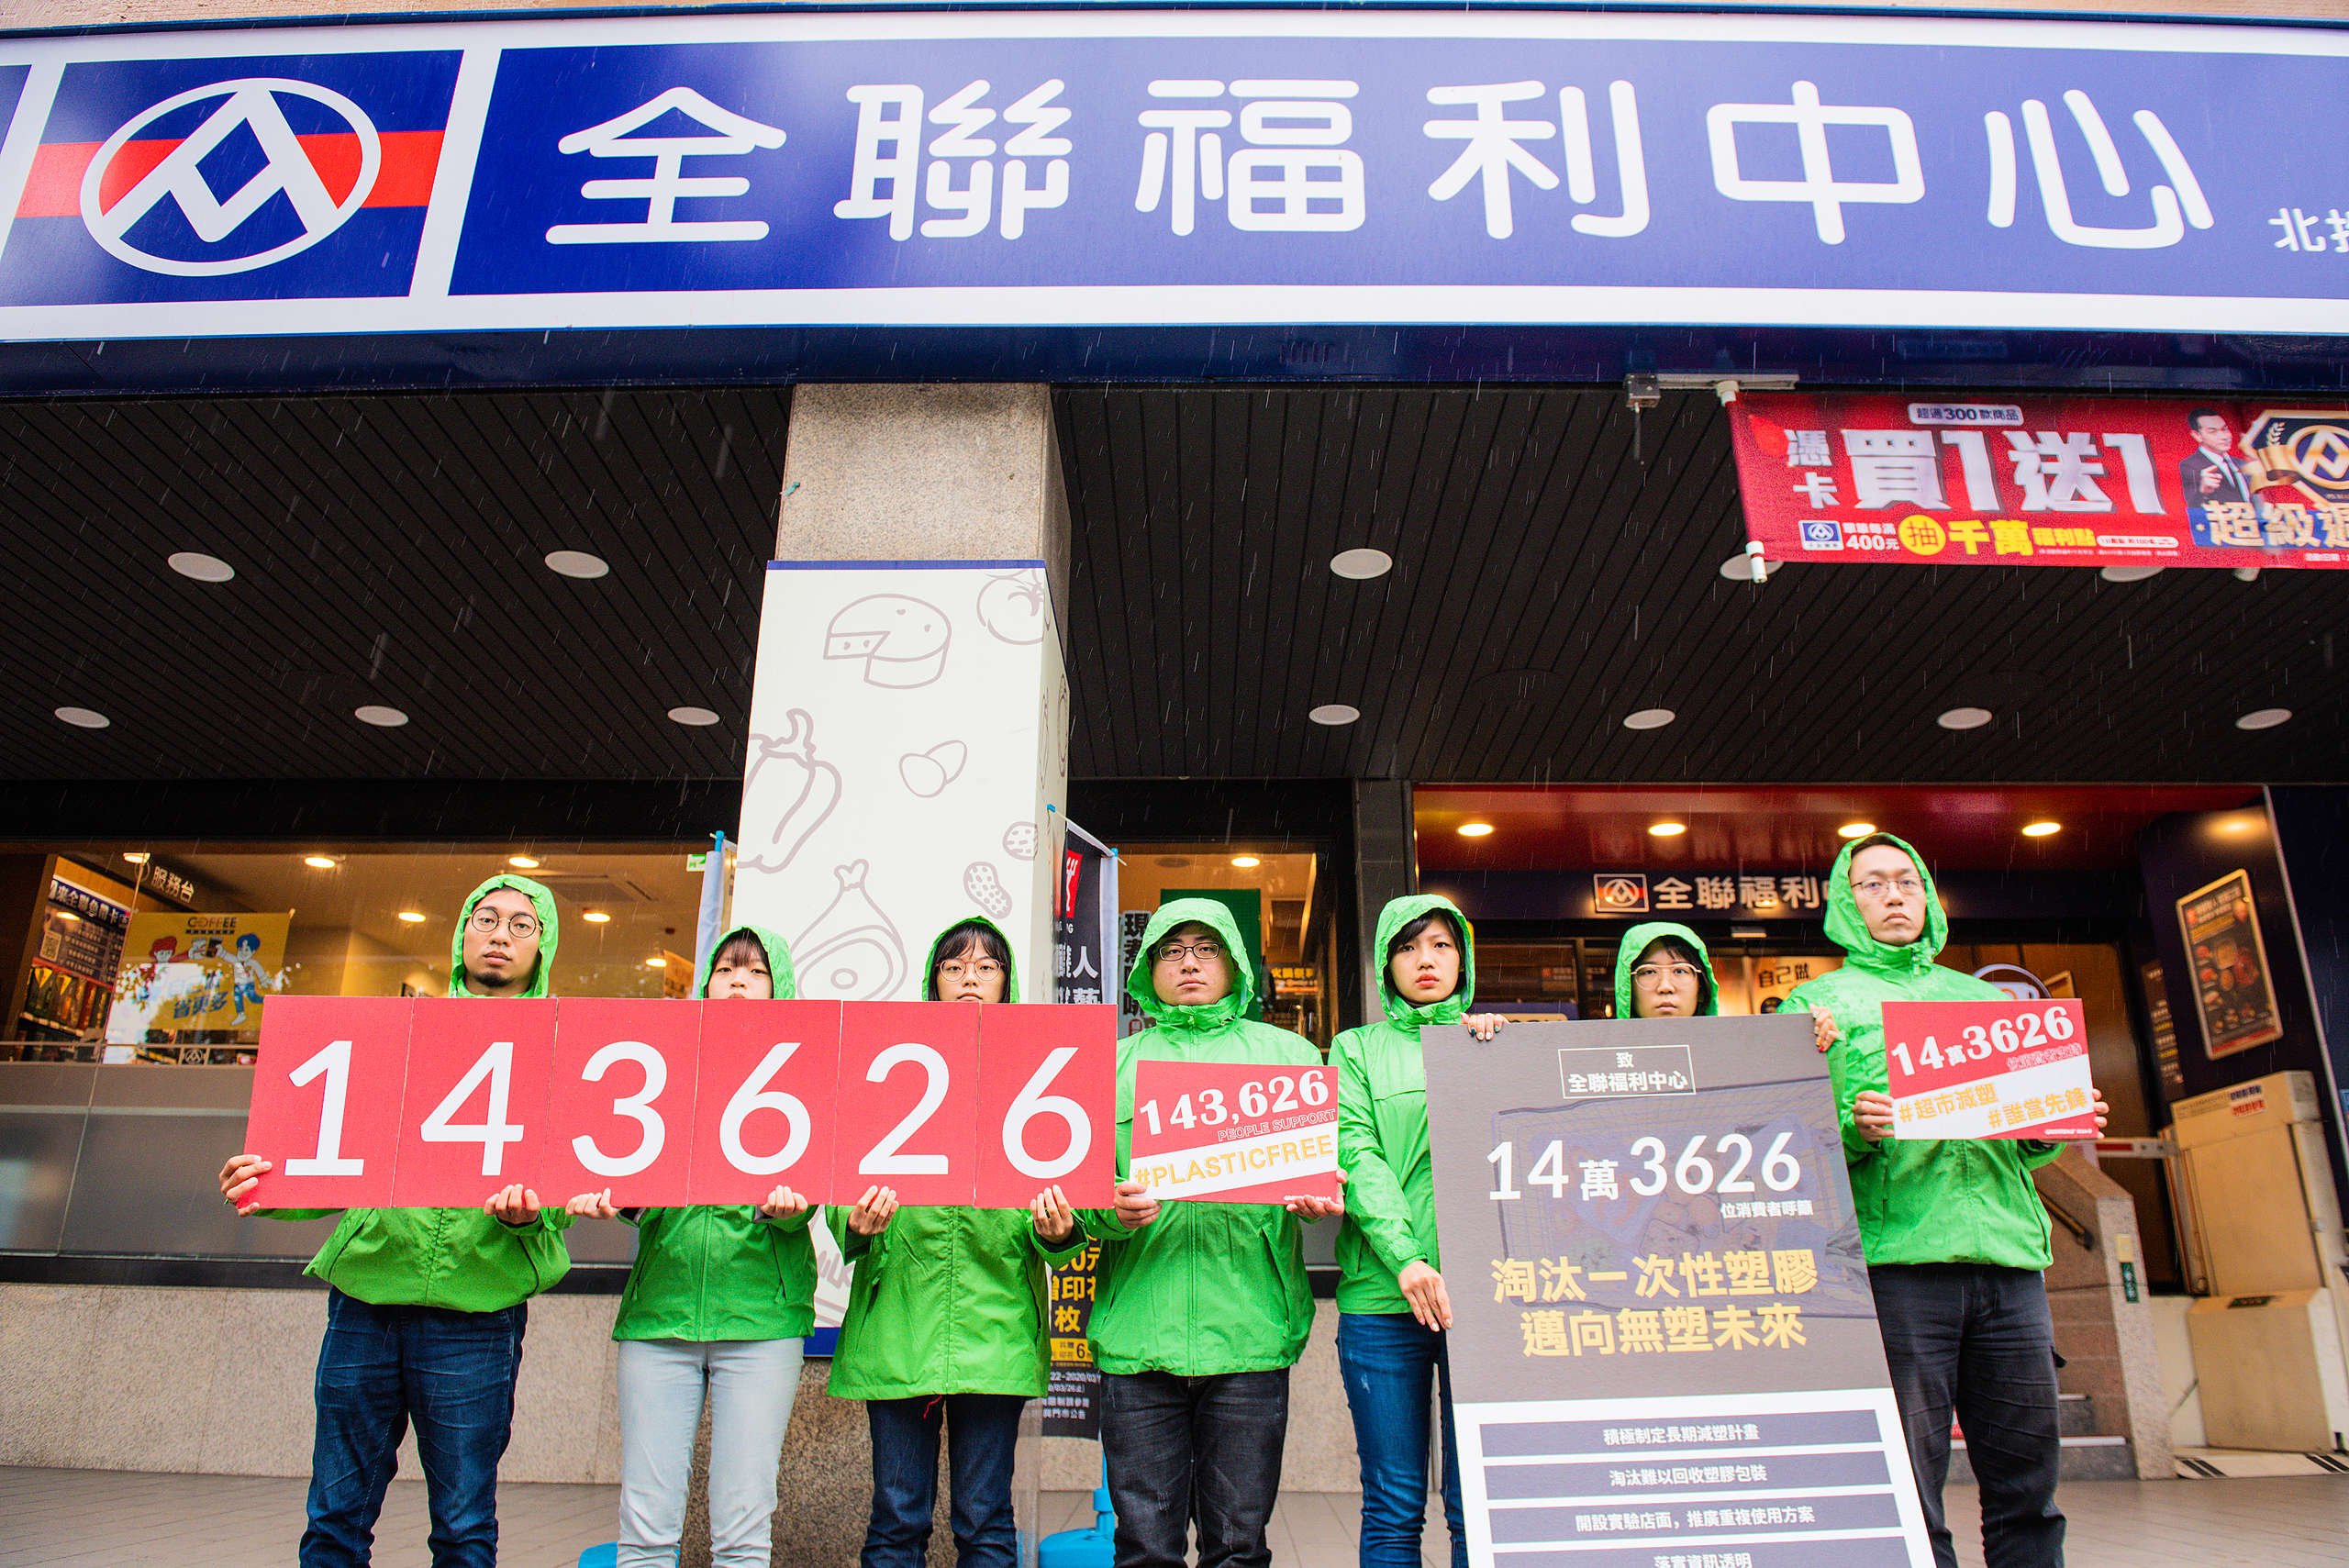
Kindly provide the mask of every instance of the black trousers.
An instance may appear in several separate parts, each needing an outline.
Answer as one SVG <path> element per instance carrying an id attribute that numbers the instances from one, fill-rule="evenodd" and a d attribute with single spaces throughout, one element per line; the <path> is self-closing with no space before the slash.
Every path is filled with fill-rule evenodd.
<path id="1" fill-rule="evenodd" d="M 2059 1407 L 2051 1319 L 2041 1273 L 1974 1263 L 1872 1266 L 1870 1273 L 1890 1376 L 1939 1568 L 1958 1568 L 1943 1506 L 1954 1414 L 1961 1425 L 1979 1487 L 1984 1551 L 1987 1568 L 2061 1568 L 2065 1520 L 2055 1501 L 2060 1450 Z"/>
<path id="2" fill-rule="evenodd" d="M 1186 1377 L 1159 1373 L 1104 1375 L 1102 1435 L 1108 1485 L 1116 1512 L 1115 1568 L 1184 1568 L 1191 1526 L 1197 1524 L 1199 1568 L 1269 1568 L 1267 1528 L 1277 1495 L 1288 1407 L 1288 1369 L 1271 1371 Z"/>

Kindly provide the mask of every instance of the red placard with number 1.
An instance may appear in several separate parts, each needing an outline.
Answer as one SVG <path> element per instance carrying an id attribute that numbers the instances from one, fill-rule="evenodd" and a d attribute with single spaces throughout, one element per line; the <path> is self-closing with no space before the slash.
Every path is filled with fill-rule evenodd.
<path id="1" fill-rule="evenodd" d="M 1882 1011 L 1889 1092 L 1895 1103 L 1895 1138 L 1906 1140 L 1973 1139 L 2081 1140 L 2097 1137 L 2084 1008 L 2075 998 L 2029 1001 L 1887 1002 Z"/>
<path id="2" fill-rule="evenodd" d="M 387 1202 L 391 1193 L 415 998 L 271 997 L 257 1062 L 244 1151 L 272 1162 L 248 1200 L 267 1208 L 376 1207 Z"/>

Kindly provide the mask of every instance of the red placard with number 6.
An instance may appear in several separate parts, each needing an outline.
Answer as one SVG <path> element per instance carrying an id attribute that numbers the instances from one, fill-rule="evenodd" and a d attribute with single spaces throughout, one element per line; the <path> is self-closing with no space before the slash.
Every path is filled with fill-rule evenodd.
<path id="1" fill-rule="evenodd" d="M 272 997 L 259 1050 L 244 1151 L 273 1162 L 248 1200 L 269 1208 L 378 1207 L 391 1199 L 414 999 L 291 996 Z"/>
<path id="2" fill-rule="evenodd" d="M 1037 1004 L 980 1004 L 980 1079 L 977 1094 L 977 1204 L 981 1207 L 1024 1207 L 1046 1186 L 1058 1184 L 1074 1207 L 1106 1207 L 1113 1201 L 1115 1178 L 1116 1009 L 1110 1006 Z"/>
<path id="3" fill-rule="evenodd" d="M 565 1000 L 559 1003 L 548 1120 L 551 1132 L 540 1159 L 538 1186 L 543 1203 L 563 1202 L 581 1193 L 607 1191 L 621 1207 L 681 1205 L 687 1201 L 701 1003 L 651 999 Z"/>
<path id="4" fill-rule="evenodd" d="M 397 1207 L 480 1207 L 499 1189 L 517 1182 L 536 1187 L 540 1152 L 547 1140 L 546 1110 L 557 1003 L 552 1000 L 468 997 L 417 1002 L 392 1201 Z M 569 1195 L 539 1191 L 540 1202 L 559 1206 Z"/>
<path id="5" fill-rule="evenodd" d="M 689 1184 L 691 1203 L 734 1205 L 760 1202 L 779 1184 L 822 1202 L 827 1195 L 833 1151 L 832 1103 L 838 1077 L 842 1005 L 836 1001 L 735 999 L 705 1002 L 700 1009 L 701 1038 Z"/>

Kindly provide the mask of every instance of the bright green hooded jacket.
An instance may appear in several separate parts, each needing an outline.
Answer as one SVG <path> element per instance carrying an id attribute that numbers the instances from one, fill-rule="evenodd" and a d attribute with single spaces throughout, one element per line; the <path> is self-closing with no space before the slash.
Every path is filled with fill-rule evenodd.
<path id="1" fill-rule="evenodd" d="M 1052 1248 L 1037 1237 L 1029 1210 L 961 1206 L 900 1207 L 879 1236 L 858 1235 L 847 1224 L 849 1207 L 828 1208 L 828 1223 L 855 1269 L 828 1387 L 835 1396 L 870 1400 L 972 1393 L 1041 1397 L 1049 1381 L 1045 1264 L 1075 1256 L 1087 1242 L 1080 1230 L 1063 1247 Z M 917 983 L 918 998 L 935 1000 L 931 984 L 949 927 L 933 943 Z M 1016 961 L 1007 970 L 1004 1001 L 1019 1001 Z M 1012 943 L 993 922 L 973 916 L 1000 939 L 1009 959 Z"/>
<path id="2" fill-rule="evenodd" d="M 1334 1249 L 1341 1270 L 1336 1306 L 1344 1313 L 1404 1314 L 1411 1309 L 1397 1287 L 1398 1273 L 1414 1261 L 1440 1269 L 1420 1031 L 1424 1026 L 1459 1024 L 1473 1005 L 1475 984 L 1473 929 L 1455 904 L 1437 895 L 1418 895 L 1390 900 L 1380 912 L 1373 951 L 1380 963 L 1380 992 L 1386 1021 L 1341 1032 L 1333 1042 L 1331 1055 L 1339 1075 L 1339 1151 L 1347 1178 L 1347 1210 Z M 1397 991 L 1385 956 L 1401 929 L 1434 910 L 1448 913 L 1461 931 L 1461 981 L 1452 995 L 1426 1006 L 1411 1004 Z"/>
<path id="3" fill-rule="evenodd" d="M 760 1218 L 755 1206 L 694 1206 L 623 1211 L 639 1230 L 636 1254 L 622 1296 L 612 1335 L 615 1340 L 742 1340 L 800 1338 L 812 1331 L 816 1262 L 809 1225 L 813 1210 L 768 1222 Z M 699 962 L 694 994 L 707 997 L 715 956 L 738 932 L 750 934 L 765 951 L 775 999 L 796 996 L 796 981 L 787 945 L 780 934 L 764 927 L 739 926 L 724 933 Z"/>
<path id="4" fill-rule="evenodd" d="M 1084 1227 L 1103 1243 L 1090 1332 L 1097 1363 L 1104 1373 L 1207 1375 L 1281 1369 L 1296 1362 L 1310 1329 L 1313 1312 L 1298 1218 L 1279 1206 L 1186 1200 L 1165 1203 L 1151 1225 L 1129 1231 L 1110 1208 L 1083 1211 Z M 1136 1062 L 1146 1060 L 1294 1066 L 1320 1066 L 1320 1053 L 1300 1035 L 1244 1018 L 1257 979 L 1225 906 L 1209 899 L 1184 898 L 1163 904 L 1148 923 L 1126 988 L 1154 1026 L 1120 1041 L 1118 1073 L 1118 1169 L 1121 1177 L 1130 1170 Z M 1214 1003 L 1195 1006 L 1163 1003 L 1152 986 L 1151 952 L 1168 933 L 1186 923 L 1204 924 L 1222 941 L 1236 979 L 1233 993 Z"/>
<path id="5" fill-rule="evenodd" d="M 1669 937 L 1679 940 L 1697 955 L 1708 983 L 1708 994 L 1698 1016 L 1719 1015 L 1719 984 L 1705 944 L 1689 927 L 1671 922 L 1654 922 L 1638 925 L 1626 931 L 1619 947 L 1615 973 L 1615 1017 L 1621 1019 L 1633 1018 L 1631 972 L 1640 955 L 1657 940 Z"/>
<path id="6" fill-rule="evenodd" d="M 2049 1222 L 2030 1173 L 2061 1155 L 2061 1145 L 2016 1140 L 1865 1140 L 1851 1116 L 1854 1098 L 1861 1090 L 1888 1090 L 1881 1008 L 1887 1000 L 2001 1000 L 2005 994 L 1987 983 L 1932 962 L 1947 941 L 1948 923 L 1927 866 L 1910 845 L 1891 839 L 1912 861 L 1924 885 L 1927 917 L 1924 935 L 1904 947 L 1883 945 L 1868 934 L 1850 885 L 1849 866 L 1856 846 L 1845 846 L 1828 876 L 1825 933 L 1848 954 L 1844 966 L 1798 986 L 1785 1000 L 1786 1014 L 1824 1005 L 1842 1032 L 1828 1060 L 1866 1261 L 1872 1265 L 1965 1262 L 2043 1271 L 2050 1265 Z"/>
<path id="7" fill-rule="evenodd" d="M 509 1227 L 479 1208 L 355 1208 L 347 1210 L 305 1271 L 353 1297 L 378 1306 L 423 1306 L 471 1312 L 502 1311 L 550 1288 L 568 1272 L 569 1261 L 561 1233 L 571 1222 L 558 1197 L 535 1220 Z M 466 898 L 451 939 L 451 996 L 473 995 L 465 986 L 462 946 L 465 925 L 483 898 L 502 888 L 518 890 L 530 899 L 540 925 L 540 950 L 533 973 L 520 998 L 543 998 L 551 994 L 551 974 L 560 930 L 550 890 L 528 878 L 503 873 L 484 883 Z M 320 1218 L 332 1209 L 267 1210 L 272 1218 L 292 1220 Z"/>

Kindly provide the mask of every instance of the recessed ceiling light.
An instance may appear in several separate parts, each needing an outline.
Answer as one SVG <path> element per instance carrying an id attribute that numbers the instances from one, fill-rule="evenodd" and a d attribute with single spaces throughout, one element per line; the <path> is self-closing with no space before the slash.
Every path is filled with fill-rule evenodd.
<path id="1" fill-rule="evenodd" d="M 2257 581 L 2260 575 L 2261 569 L 2257 567 L 2239 567 L 2232 569 L 2232 574 L 2236 580 L 2247 583 Z"/>
<path id="2" fill-rule="evenodd" d="M 2061 830 L 2061 824 L 2054 820 L 2043 819 L 2025 824 L 2021 830 L 2023 836 L 2032 838 L 2043 838 L 2054 835 Z"/>
<path id="3" fill-rule="evenodd" d="M 1751 555 L 1742 551 L 1723 561 L 1718 570 L 1722 578 L 1738 583 L 1748 583 L 1765 580 L 1767 575 L 1773 574 L 1788 563 L 1782 562 L 1766 562 L 1764 567 L 1765 578 L 1756 578 L 1754 572 L 1755 562 Z"/>
<path id="4" fill-rule="evenodd" d="M 1244 854 L 1232 857 L 1230 863 L 1236 869 L 1252 869 L 1262 865 L 1261 858 L 1256 856 Z"/>
<path id="5" fill-rule="evenodd" d="M 599 924 L 608 923 L 613 917 L 607 912 L 598 909 L 592 909 L 583 912 L 583 918 L 589 923 Z"/>
<path id="6" fill-rule="evenodd" d="M 1672 709 L 1661 707 L 1653 707 L 1635 711 L 1627 716 L 1622 721 L 1624 728 L 1642 731 L 1660 728 L 1673 723 L 1677 716 Z"/>
<path id="7" fill-rule="evenodd" d="M 1991 722 L 1994 717 L 1990 710 L 1976 706 L 1960 706 L 1944 711 L 1938 717 L 1937 723 L 1945 729 L 1957 730 L 1967 730 L 1982 727 Z"/>
<path id="8" fill-rule="evenodd" d="M 1341 726 L 1355 723 L 1362 717 L 1359 709 L 1349 705 L 1331 703 L 1319 706 L 1309 710 L 1308 717 L 1312 722 L 1327 726 Z"/>
<path id="9" fill-rule="evenodd" d="M 2234 722 L 2237 728 L 2249 731 L 2262 730 L 2275 728 L 2289 721 L 2292 717 L 2292 710 L 2282 707 L 2269 707 L 2248 712 L 2239 717 Z"/>
<path id="10" fill-rule="evenodd" d="M 167 565 L 175 573 L 189 579 L 207 583 L 221 583 L 232 580 L 236 575 L 234 568 L 222 559 L 206 553 L 193 551 L 178 551 L 167 557 Z"/>
<path id="11" fill-rule="evenodd" d="M 90 729 L 103 729 L 110 727 L 111 720 L 105 715 L 95 710 L 77 706 L 60 706 L 53 710 L 53 717 L 69 725 Z"/>
<path id="12" fill-rule="evenodd" d="M 1463 837 L 1478 838 L 1491 835 L 1495 830 L 1494 825 L 1487 822 L 1478 821 L 1471 821 L 1461 824 L 1457 829 L 1458 834 Z"/>
<path id="13" fill-rule="evenodd" d="M 2130 565 L 2113 564 L 2101 568 L 2100 576 L 2107 582 L 2121 584 L 2139 582 L 2160 573 L 2165 568 L 2158 565 Z"/>
<path id="14" fill-rule="evenodd" d="M 127 862 L 136 865 L 147 864 L 151 857 L 146 851 L 124 851 L 121 858 Z"/>
<path id="15" fill-rule="evenodd" d="M 655 954 L 647 958 L 645 962 L 648 968 L 662 970 L 667 969 L 667 961 L 664 955 Z"/>
<path id="16" fill-rule="evenodd" d="M 405 726 L 409 722 L 408 716 L 401 710 L 383 705 L 364 705 L 353 709 L 353 717 L 364 723 L 380 728 L 396 728 Z"/>
<path id="17" fill-rule="evenodd" d="M 403 910 L 398 912 L 397 918 L 403 922 L 414 924 L 422 923 L 427 919 L 427 916 L 421 912 L 411 910 Z"/>
<path id="18" fill-rule="evenodd" d="M 507 857 L 507 865 L 519 870 L 531 870 L 538 869 L 541 863 L 539 860 L 526 854 L 518 854 Z"/>
<path id="19" fill-rule="evenodd" d="M 1687 824 L 1678 821 L 1665 820 L 1651 824 L 1647 830 L 1651 836 L 1661 838 L 1677 837 L 1687 832 Z"/>
<path id="20" fill-rule="evenodd" d="M 544 566 L 558 574 L 579 580 L 595 580 L 606 576 L 610 570 L 607 562 L 602 558 L 586 551 L 562 550 L 551 552 L 544 557 Z"/>
<path id="21" fill-rule="evenodd" d="M 1837 828 L 1838 837 L 1847 840 L 1854 840 L 1865 837 L 1876 831 L 1876 827 L 1873 822 L 1856 821 L 1844 824 Z"/>
<path id="22" fill-rule="evenodd" d="M 321 870 L 334 869 L 338 863 L 335 858 L 319 854 L 304 856 L 304 863 L 310 868 Z"/>
<path id="23" fill-rule="evenodd" d="M 1393 558 L 1383 550 L 1366 547 L 1343 550 L 1331 559 L 1330 569 L 1335 575 L 1351 580 L 1366 580 L 1377 578 L 1392 571 Z"/>
<path id="24" fill-rule="evenodd" d="M 667 710 L 667 717 L 677 724 L 691 727 L 707 727 L 718 724 L 721 717 L 714 711 L 704 707 L 690 706 L 679 706 Z"/>

